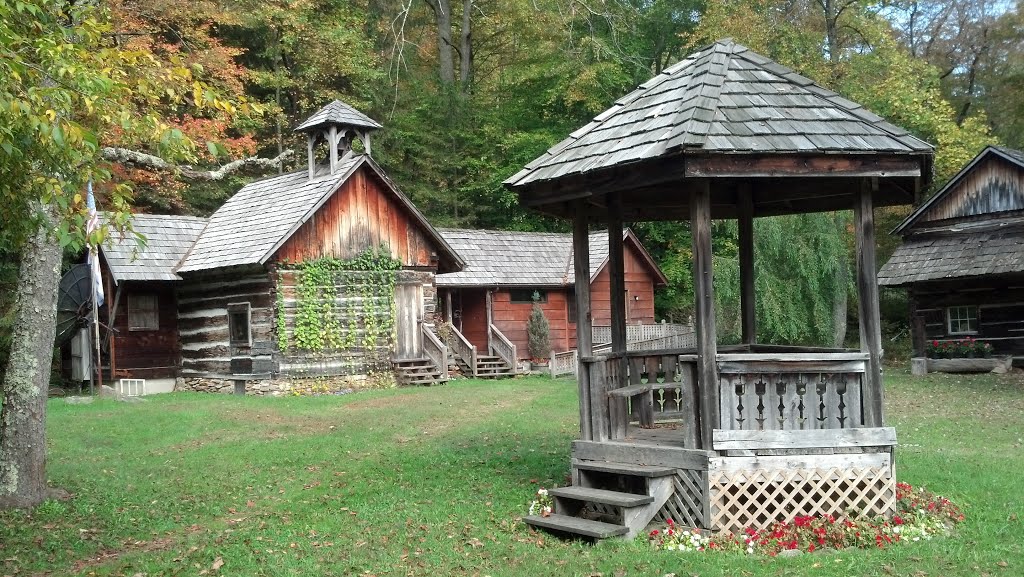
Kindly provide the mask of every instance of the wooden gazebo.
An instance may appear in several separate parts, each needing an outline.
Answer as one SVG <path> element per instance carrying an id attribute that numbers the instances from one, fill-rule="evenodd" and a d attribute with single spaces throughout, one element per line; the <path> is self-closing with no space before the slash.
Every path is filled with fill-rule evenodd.
<path id="1" fill-rule="evenodd" d="M 612 298 L 613 351 L 605 356 L 592 355 L 589 286 L 577 282 L 580 415 L 580 438 L 572 447 L 573 486 L 554 490 L 556 514 L 526 519 L 534 526 L 597 538 L 637 534 L 651 521 L 666 520 L 714 530 L 737 530 L 803 514 L 890 514 L 894 506 L 893 429 L 883 427 L 882 345 L 880 336 L 874 241 L 873 207 L 912 203 L 930 178 L 933 147 L 850 101 L 732 41 L 726 39 L 701 50 L 648 81 L 506 181 L 525 206 L 574 221 L 575 278 L 589 278 L 587 233 L 593 224 L 608 226 L 612 295 L 623 295 L 622 222 L 688 219 L 692 230 L 697 344 L 694 350 L 626 351 L 624 298 Z M 784 347 L 756 343 L 752 219 L 762 216 L 852 209 L 855 215 L 861 350 Z M 716 344 L 710 220 L 727 218 L 739 221 L 743 345 L 725 348 Z"/>

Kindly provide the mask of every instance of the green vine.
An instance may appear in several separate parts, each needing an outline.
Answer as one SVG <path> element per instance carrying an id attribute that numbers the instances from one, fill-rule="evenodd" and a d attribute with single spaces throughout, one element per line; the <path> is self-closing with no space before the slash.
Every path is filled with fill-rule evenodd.
<path id="1" fill-rule="evenodd" d="M 386 247 L 365 251 L 353 259 L 324 258 L 285 266 L 297 272 L 296 294 L 297 304 L 293 330 L 289 333 L 285 313 L 282 287 L 278 287 L 278 344 L 281 350 L 287 350 L 292 344 L 298 349 L 313 352 L 340 351 L 350 350 L 362 346 L 368 354 L 375 351 L 381 337 L 389 337 L 394 326 L 394 292 L 397 272 L 401 267 L 401 262 L 393 258 Z"/>
<path id="2" fill-rule="evenodd" d="M 287 320 L 284 297 L 284 286 L 280 274 L 278 273 L 276 285 L 276 318 L 278 346 L 282 352 L 287 351 L 289 347 Z"/>

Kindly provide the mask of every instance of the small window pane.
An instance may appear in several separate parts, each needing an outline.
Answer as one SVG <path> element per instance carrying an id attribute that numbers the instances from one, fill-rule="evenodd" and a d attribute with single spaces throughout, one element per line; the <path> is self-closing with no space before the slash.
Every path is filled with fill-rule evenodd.
<path id="1" fill-rule="evenodd" d="M 573 324 L 577 323 L 577 305 L 576 296 L 574 291 L 569 291 L 567 298 L 568 315 L 567 316 L 569 323 Z"/>
<path id="2" fill-rule="evenodd" d="M 233 304 L 228 306 L 228 316 L 230 343 L 234 345 L 250 346 L 251 342 L 250 319 L 250 313 L 249 302 L 242 304 Z"/>
<path id="3" fill-rule="evenodd" d="M 958 306 L 948 308 L 948 330 L 949 334 L 962 334 L 977 333 L 978 327 L 978 310 L 976 306 Z"/>
<path id="4" fill-rule="evenodd" d="M 545 290 L 533 289 L 510 289 L 510 301 L 513 303 L 524 304 L 532 304 L 535 295 L 539 297 L 539 303 L 547 303 L 547 293 Z"/>
<path id="5" fill-rule="evenodd" d="M 128 302 L 128 312 L 129 330 L 133 331 L 152 330 L 159 330 L 159 314 L 158 299 L 156 295 L 129 295 Z"/>

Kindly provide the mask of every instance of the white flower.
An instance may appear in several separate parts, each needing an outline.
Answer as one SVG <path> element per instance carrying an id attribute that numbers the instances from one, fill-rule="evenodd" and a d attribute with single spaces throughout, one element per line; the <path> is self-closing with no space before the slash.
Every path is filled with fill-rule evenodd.
<path id="1" fill-rule="evenodd" d="M 538 490 L 537 494 L 542 496 L 546 496 L 548 495 L 548 491 L 546 489 L 542 488 Z"/>

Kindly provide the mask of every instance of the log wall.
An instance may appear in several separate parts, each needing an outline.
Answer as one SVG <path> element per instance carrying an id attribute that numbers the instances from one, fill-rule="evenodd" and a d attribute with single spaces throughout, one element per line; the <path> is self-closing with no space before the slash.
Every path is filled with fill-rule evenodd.
<path id="1" fill-rule="evenodd" d="M 360 169 L 345 182 L 308 221 L 303 224 L 279 249 L 274 258 L 279 262 L 301 262 L 322 257 L 352 258 L 367 249 L 385 245 L 389 247 L 392 255 L 402 262 L 403 267 L 437 267 L 437 248 L 411 217 L 406 208 L 399 203 L 379 180 L 366 169 Z"/>
<path id="2" fill-rule="evenodd" d="M 274 284 L 269 273 L 260 268 L 239 271 L 234 274 L 221 274 L 191 278 L 178 284 L 178 313 L 177 318 L 181 351 L 181 373 L 182 377 L 231 374 L 231 358 L 252 358 L 252 373 L 276 372 L 274 325 Z M 251 309 L 251 346 L 231 345 L 228 332 L 227 304 L 249 302 Z"/>
<path id="3" fill-rule="evenodd" d="M 956 340 L 968 337 L 992 344 L 996 354 L 1007 355 L 1024 355 L 1024 278 L 999 278 L 991 277 L 972 282 L 968 281 L 954 283 L 917 283 L 910 288 L 910 296 L 916 304 L 916 322 L 911 323 L 912 329 L 921 332 L 920 341 L 931 340 Z M 948 330 L 947 309 L 954 306 L 978 306 L 978 333 L 969 335 L 951 335 Z"/>
<path id="4" fill-rule="evenodd" d="M 286 350 L 277 350 L 275 357 L 282 376 L 308 377 L 327 376 L 365 376 L 374 371 L 389 370 L 395 349 L 396 330 L 419 330 L 419 325 L 402 327 L 395 313 L 395 294 L 375 294 L 363 285 L 368 282 L 373 283 L 372 273 L 354 271 L 343 273 L 345 280 L 335 285 L 332 292 L 337 325 L 347 346 L 321 351 L 302 350 L 295 344 L 294 334 L 299 304 L 297 297 L 302 271 L 281 269 L 278 274 L 289 346 Z M 436 298 L 432 272 L 397 271 L 396 284 L 420 285 L 425 318 L 429 319 L 434 313 Z M 375 314 L 377 327 L 389 327 L 381 331 L 372 344 L 367 342 L 367 321 L 370 314 Z"/>

